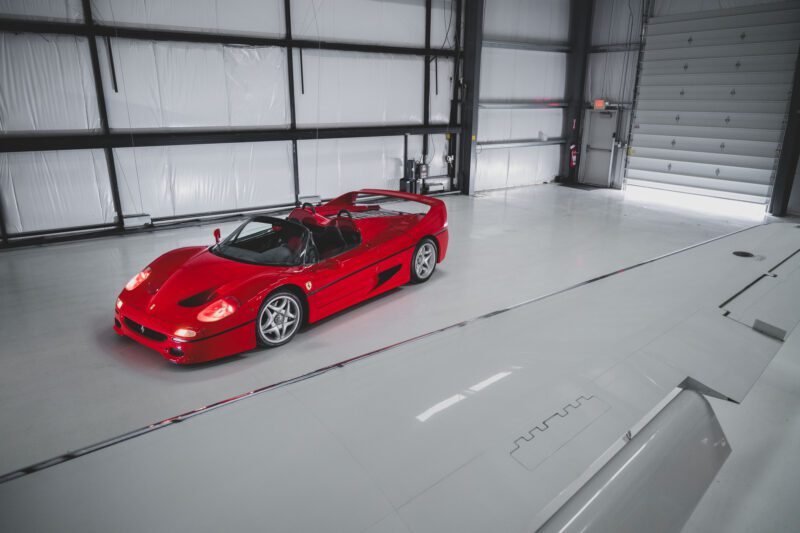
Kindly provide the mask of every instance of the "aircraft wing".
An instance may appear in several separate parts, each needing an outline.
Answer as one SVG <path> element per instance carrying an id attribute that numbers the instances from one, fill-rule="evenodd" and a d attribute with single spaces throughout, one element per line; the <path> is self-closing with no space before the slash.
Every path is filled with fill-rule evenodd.
<path id="1" fill-rule="evenodd" d="M 704 395 L 741 402 L 800 319 L 800 228 L 791 224 L 771 224 L 755 227 L 467 321 L 220 407 L 0 485 L 0 530 L 171 531 L 175 530 L 364 531 L 589 531 L 679 531 L 731 449 Z M 526 272 L 492 272 L 512 282 Z"/>

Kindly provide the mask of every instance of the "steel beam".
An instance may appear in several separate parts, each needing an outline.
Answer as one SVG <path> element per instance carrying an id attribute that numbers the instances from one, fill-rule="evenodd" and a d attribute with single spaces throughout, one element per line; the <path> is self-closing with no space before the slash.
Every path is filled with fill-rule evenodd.
<path id="1" fill-rule="evenodd" d="M 0 17 L 0 31 L 75 35 L 89 37 L 93 36 L 112 37 L 146 40 L 186 42 L 251 46 L 271 46 L 356 52 L 452 57 L 456 54 L 453 50 L 445 49 L 346 42 L 335 42 L 307 39 L 295 39 L 287 37 L 266 37 L 196 31 L 169 30 L 150 28 L 142 28 L 103 24 L 90 25 L 74 23 L 13 19 Z"/>
<path id="2" fill-rule="evenodd" d="M 474 178 L 476 171 L 476 145 L 478 122 L 480 74 L 485 0 L 471 0 L 465 5 L 463 56 L 463 73 L 461 116 L 461 133 L 459 141 L 459 147 L 457 173 L 461 194 L 470 194 L 474 189 Z"/>
<path id="3" fill-rule="evenodd" d="M 107 135 L 110 131 L 105 97 L 101 74 L 96 38 L 89 35 L 88 40 L 99 116 L 103 134 Z M 109 178 L 113 206 L 116 218 L 115 224 L 120 230 L 124 228 L 124 222 L 115 163 L 112 147 L 103 147 Z M 92 28 L 94 24 L 92 16 L 91 0 L 82 0 L 83 14 L 86 27 Z"/>
<path id="4" fill-rule="evenodd" d="M 289 94 L 290 120 L 290 129 L 295 131 L 296 127 L 295 91 L 293 57 L 293 49 L 290 44 L 286 49 L 287 59 L 288 87 Z M 294 186 L 295 205 L 299 207 L 300 186 L 299 173 L 297 139 L 292 139 L 293 186 Z M 285 35 L 288 43 L 292 42 L 291 0 L 284 0 L 285 28 Z"/>
<path id="5" fill-rule="evenodd" d="M 559 52 L 566 53 L 571 51 L 571 43 L 564 43 L 541 41 L 521 41 L 494 39 L 483 39 L 483 46 L 487 47 L 524 50 L 551 52 Z"/>
<path id="6" fill-rule="evenodd" d="M 602 53 L 626 51 L 638 51 L 641 46 L 639 42 L 631 42 L 629 43 L 618 43 L 602 45 L 594 45 L 590 47 L 590 53 Z"/>
<path id="7" fill-rule="evenodd" d="M 483 141 L 477 142 L 477 146 L 482 150 L 487 149 L 512 148 L 518 147 L 537 146 L 559 145 L 565 143 L 565 139 L 560 137 L 546 140 L 536 139 L 535 138 L 529 139 L 502 140 L 490 141 Z"/>
<path id="8" fill-rule="evenodd" d="M 800 151 L 800 52 L 798 52 L 795 68 L 792 94 L 777 170 L 769 207 L 769 211 L 772 215 L 781 217 L 787 214 L 788 204 L 795 179 Z"/>
<path id="9" fill-rule="evenodd" d="M 430 63 L 432 56 L 426 54 L 424 63 L 423 82 L 423 123 L 425 126 L 429 125 L 430 115 Z M 431 49 L 431 29 L 432 7 L 432 0 L 426 0 L 425 5 L 425 49 Z M 426 134 L 423 135 L 422 158 L 423 163 L 427 163 L 429 136 Z"/>
<path id="10" fill-rule="evenodd" d="M 571 0 L 570 7 L 570 50 L 567 61 L 567 66 L 565 94 L 568 104 L 564 113 L 563 134 L 566 140 L 561 161 L 561 166 L 558 181 L 572 183 L 577 181 L 579 163 L 573 167 L 570 163 L 571 147 L 580 147 L 581 143 L 582 124 L 586 75 L 591 39 L 593 0 Z"/>
<path id="11" fill-rule="evenodd" d="M 209 130 L 205 131 L 190 130 L 184 131 L 179 130 L 138 132 L 134 131 L 103 134 L 55 134 L 33 135 L 10 135 L 2 137 L 2 152 L 9 152 L 74 149 L 113 148 L 202 144 L 278 141 L 389 136 L 458 133 L 461 127 L 445 125 L 410 125 L 397 125 L 346 127 L 262 129 Z"/>
<path id="12" fill-rule="evenodd" d="M 495 109 L 541 109 L 566 108 L 568 104 L 566 101 L 560 100 L 519 99 L 487 99 L 485 100 L 480 100 L 478 104 L 480 108 Z"/>

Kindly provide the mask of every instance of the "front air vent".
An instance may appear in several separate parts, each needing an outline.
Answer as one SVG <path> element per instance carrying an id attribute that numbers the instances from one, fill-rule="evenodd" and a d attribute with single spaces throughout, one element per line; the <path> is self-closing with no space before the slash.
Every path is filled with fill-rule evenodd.
<path id="1" fill-rule="evenodd" d="M 128 318 L 124 318 L 124 321 L 127 327 L 134 332 L 140 335 L 155 341 L 161 342 L 166 340 L 167 336 L 161 333 L 146 327 Z"/>
<path id="2" fill-rule="evenodd" d="M 178 302 L 179 305 L 183 307 L 198 307 L 206 303 L 210 302 L 214 294 L 215 288 L 210 288 L 200 293 L 196 294 Z"/>

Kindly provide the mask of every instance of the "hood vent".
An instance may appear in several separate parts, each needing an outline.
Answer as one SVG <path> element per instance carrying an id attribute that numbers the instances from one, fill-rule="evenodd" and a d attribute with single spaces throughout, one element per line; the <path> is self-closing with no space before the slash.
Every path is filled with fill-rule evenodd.
<path id="1" fill-rule="evenodd" d="M 200 293 L 196 294 L 178 302 L 178 305 L 185 307 L 198 307 L 210 301 L 215 292 L 215 288 L 210 288 Z"/>

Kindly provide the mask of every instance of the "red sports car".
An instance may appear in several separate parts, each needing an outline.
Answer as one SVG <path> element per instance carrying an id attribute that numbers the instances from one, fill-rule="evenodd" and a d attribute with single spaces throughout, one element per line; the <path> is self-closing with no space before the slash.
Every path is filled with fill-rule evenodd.
<path id="1" fill-rule="evenodd" d="M 426 282 L 445 256 L 448 244 L 446 207 L 440 199 L 395 191 L 367 189 L 346 194 L 316 208 L 308 203 L 293 210 L 286 219 L 253 215 L 221 242 L 216 229 L 217 245 L 180 248 L 162 255 L 129 281 L 116 300 L 114 331 L 156 350 L 173 363 L 186 364 L 207 361 L 253 349 L 259 345 L 274 348 L 290 341 L 303 324 L 315 322 L 348 307 L 409 282 Z M 385 209 L 380 206 L 357 203 L 360 197 L 389 197 L 427 204 L 427 213 L 410 213 Z"/>

